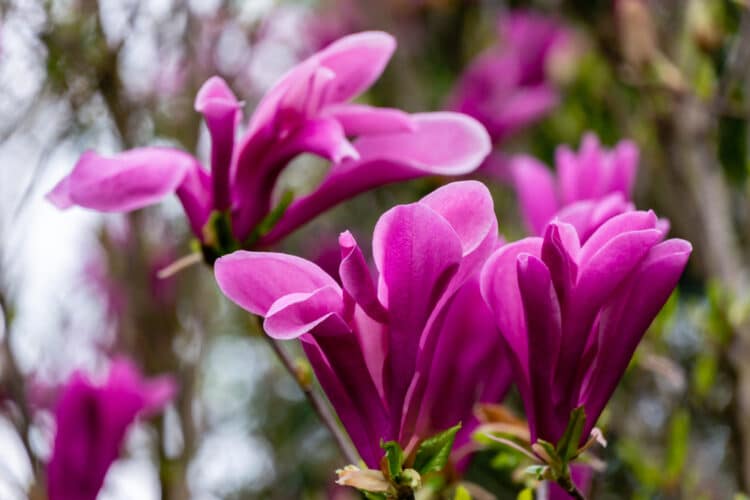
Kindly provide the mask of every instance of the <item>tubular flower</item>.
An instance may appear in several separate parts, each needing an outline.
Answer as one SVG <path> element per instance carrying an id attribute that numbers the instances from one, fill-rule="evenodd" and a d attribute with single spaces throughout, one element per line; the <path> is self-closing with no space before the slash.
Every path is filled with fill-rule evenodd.
<path id="1" fill-rule="evenodd" d="M 317 377 L 366 464 L 376 469 L 382 456 L 380 441 L 397 441 L 410 453 L 421 439 L 461 422 L 468 428 L 473 424 L 472 407 L 479 400 L 496 402 L 507 389 L 510 377 L 494 361 L 503 349 L 491 315 L 479 292 L 478 274 L 482 264 L 498 243 L 497 224 L 490 194 L 480 182 L 470 181 L 449 184 L 413 204 L 394 207 L 382 216 L 374 229 L 373 256 L 380 277 L 374 282 L 360 248 L 349 232 L 342 233 L 339 239 L 342 257 L 339 270 L 342 286 L 312 262 L 284 254 L 240 251 L 219 259 L 214 268 L 222 292 L 246 310 L 264 317 L 265 332 L 276 339 L 300 339 Z"/>
<path id="2" fill-rule="evenodd" d="M 522 213 L 529 230 L 534 234 L 542 235 L 546 226 L 554 217 L 573 224 L 584 242 L 595 228 L 612 216 L 634 209 L 630 201 L 637 171 L 639 151 L 633 142 L 625 140 L 621 141 L 611 150 L 602 147 L 596 135 L 589 133 L 584 136 L 579 151 L 575 152 L 566 146 L 560 146 L 556 152 L 557 177 L 542 163 L 530 156 L 518 156 L 511 161 L 511 170 Z"/>
<path id="3" fill-rule="evenodd" d="M 456 113 L 427 113 L 410 115 L 394 109 L 372 107 L 348 102 L 368 89 L 380 75 L 395 49 L 395 39 L 383 32 L 364 32 L 344 37 L 294 67 L 262 98 L 242 137 L 235 141 L 235 132 L 241 117 L 241 105 L 223 80 L 213 76 L 199 90 L 194 107 L 203 114 L 211 137 L 211 169 L 209 174 L 191 154 L 171 148 L 156 147 L 133 149 L 108 158 L 87 151 L 72 170 L 47 196 L 60 209 L 75 205 L 102 211 L 130 211 L 156 202 L 174 191 L 182 203 L 193 231 L 214 258 L 237 248 L 275 242 L 331 206 L 364 191 L 383 184 L 429 175 L 460 175 L 474 170 L 490 150 L 489 140 L 483 128 L 473 119 Z M 279 174 L 300 153 L 310 153 L 332 161 L 332 166 L 320 185 L 309 194 L 274 210 L 272 196 Z M 270 216 L 276 224 L 271 231 L 266 227 Z"/>
<path id="4" fill-rule="evenodd" d="M 123 359 L 112 362 L 107 379 L 101 384 L 94 383 L 81 372 L 75 372 L 62 390 L 55 410 L 56 432 L 52 454 L 47 470 L 48 491 L 50 500 L 94 500 L 102 486 L 108 469 L 117 458 L 128 428 L 139 415 L 148 415 L 160 411 L 174 395 L 176 388 L 174 381 L 167 376 L 145 381 L 133 365 Z"/>
<path id="5" fill-rule="evenodd" d="M 582 437 L 586 439 L 622 376 L 642 336 L 675 287 L 692 250 L 688 242 L 677 239 L 665 240 L 654 212 L 633 211 L 610 218 L 582 245 L 573 226 L 558 220 L 549 224 L 543 238 L 533 237 L 506 245 L 495 252 L 486 262 L 481 275 L 482 295 L 492 311 L 513 363 L 514 379 L 521 393 L 529 424 L 532 444 L 539 438 L 556 444 L 565 430 L 572 411 L 580 406 L 584 408 L 586 419 Z"/>
<path id="6" fill-rule="evenodd" d="M 461 77 L 447 104 L 448 108 L 472 116 L 486 127 L 494 144 L 499 145 L 510 135 L 542 118 L 556 106 L 559 98 L 557 88 L 548 76 L 549 70 L 555 60 L 573 48 L 571 32 L 553 18 L 527 11 L 519 10 L 501 17 L 498 23 L 499 43 L 483 52 L 470 64 Z M 482 167 L 483 172 L 506 181 L 508 176 L 508 158 L 500 152 L 496 152 L 485 161 Z"/>

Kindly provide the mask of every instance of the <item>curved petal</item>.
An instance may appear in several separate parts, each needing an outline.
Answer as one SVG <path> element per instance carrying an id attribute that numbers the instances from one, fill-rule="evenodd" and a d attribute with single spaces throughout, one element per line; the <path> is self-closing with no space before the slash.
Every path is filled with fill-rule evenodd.
<path id="1" fill-rule="evenodd" d="M 339 240 L 341 251 L 341 262 L 339 268 L 339 274 L 344 289 L 369 316 L 382 323 L 388 323 L 388 313 L 378 299 L 377 292 L 368 267 L 361 250 L 348 230 L 340 235 Z"/>
<path id="2" fill-rule="evenodd" d="M 565 412 L 562 419 L 556 414 L 554 404 L 560 397 L 555 391 L 556 387 L 554 375 L 562 341 L 562 322 L 560 306 L 552 281 L 549 269 L 540 259 L 530 254 L 521 254 L 517 260 L 518 285 L 522 300 L 525 316 L 528 347 L 528 360 L 530 383 L 534 414 L 529 416 L 535 423 L 536 436 L 556 444 L 564 430 L 569 413 Z"/>
<path id="3" fill-rule="evenodd" d="M 209 218 L 214 206 L 212 188 L 212 180 L 210 175 L 201 166 L 196 164 L 188 170 L 176 193 L 182 204 L 194 234 L 202 241 L 203 239 L 203 229 Z"/>
<path id="4" fill-rule="evenodd" d="M 585 404 L 587 419 L 585 433 L 589 432 L 609 399 L 626 368 L 639 342 L 651 323 L 674 289 L 687 263 L 693 247 L 685 240 L 671 239 L 654 246 L 635 272 L 631 273 L 628 279 L 602 310 L 600 322 L 597 354 L 584 382 L 581 394 L 581 402 Z"/>
<path id="5" fill-rule="evenodd" d="M 347 136 L 370 135 L 403 132 L 413 132 L 416 128 L 409 114 L 401 110 L 390 108 L 381 108 L 359 104 L 341 104 L 326 107 L 322 112 L 323 116 L 335 118 L 342 126 Z"/>
<path id="6" fill-rule="evenodd" d="M 618 143 L 610 154 L 613 172 L 609 188 L 610 191 L 614 191 L 621 192 L 627 199 L 631 199 L 637 171 L 639 159 L 639 150 L 636 144 L 628 140 L 623 140 Z"/>
<path id="7" fill-rule="evenodd" d="M 332 335 L 339 335 L 352 331 L 341 317 L 342 309 L 342 301 L 341 288 L 330 286 L 326 286 L 311 292 L 297 292 L 282 296 L 273 303 L 266 313 L 266 317 L 263 325 L 266 333 L 271 337 L 284 340 L 297 338 L 315 329 L 317 334 Z"/>
<path id="8" fill-rule="evenodd" d="M 197 94 L 195 102 L 195 109 L 204 115 L 211 137 L 211 176 L 213 183 L 213 196 L 215 208 L 223 211 L 230 207 L 229 177 L 235 138 L 235 130 L 240 114 L 241 105 L 224 80 L 219 77 L 215 76 L 205 82 Z"/>
<path id="9" fill-rule="evenodd" d="M 382 73 L 396 48 L 396 39 L 388 33 L 377 31 L 367 31 L 346 36 L 334 42 L 313 57 L 317 57 L 321 65 L 332 70 L 336 76 L 332 83 L 332 88 L 328 90 L 328 103 L 334 103 L 345 102 L 357 96 L 369 88 Z"/>
<path id="10" fill-rule="evenodd" d="M 420 203 L 395 207 L 384 214 L 377 223 L 373 237 L 373 257 L 380 274 L 381 301 L 386 305 L 389 313 L 389 356 L 386 361 L 385 384 L 395 428 L 400 425 L 403 401 L 415 369 L 419 344 L 428 319 L 458 268 L 462 257 L 461 243 L 456 233 L 444 218 Z"/>
<path id="11" fill-rule="evenodd" d="M 234 209 L 233 230 L 238 240 L 244 240 L 252 230 L 269 212 L 273 188 L 283 168 L 295 157 L 303 153 L 309 153 L 317 155 L 334 162 L 358 158 L 359 154 L 349 142 L 340 124 L 334 118 L 316 118 L 306 121 L 288 136 L 278 143 L 263 157 L 253 159 L 258 164 L 253 168 L 238 170 L 233 187 Z"/>
<path id="12" fill-rule="evenodd" d="M 605 245 L 615 237 L 625 232 L 652 229 L 657 228 L 657 216 L 651 211 L 633 211 L 621 214 L 611 218 L 604 223 L 596 230 L 582 247 L 580 257 L 580 262 L 586 262 Z"/>
<path id="13" fill-rule="evenodd" d="M 177 189 L 189 171 L 199 165 L 196 159 L 188 154 L 172 148 L 151 147 L 130 150 L 110 157 L 103 157 L 92 151 L 87 152 L 82 155 L 69 176 L 59 183 L 47 197 L 61 209 L 74 205 L 106 212 L 123 212 L 135 210 L 157 202 Z"/>
<path id="14" fill-rule="evenodd" d="M 459 175 L 468 173 L 477 168 L 490 149 L 489 137 L 483 127 L 476 121 L 464 115 L 441 112 L 411 115 L 417 130 L 408 132 L 361 137 L 353 144 L 361 157 L 357 160 L 345 161 L 333 166 L 319 187 L 310 194 L 294 201 L 287 209 L 273 230 L 260 243 L 269 244 L 277 241 L 328 208 L 365 191 L 384 184 L 431 175 Z"/>
<path id="15" fill-rule="evenodd" d="M 530 156 L 518 156 L 512 160 L 511 169 L 516 190 L 524 220 L 528 228 L 533 234 L 542 235 L 547 224 L 559 209 L 557 189 L 553 175 L 545 165 Z"/>
<path id="16" fill-rule="evenodd" d="M 301 258 L 280 253 L 237 251 L 220 258 L 215 262 L 214 271 L 218 286 L 225 295 L 241 307 L 254 314 L 265 316 L 274 302 L 286 295 L 297 293 L 309 293 L 324 287 L 338 288 L 338 284 L 328 274 L 313 263 Z"/>

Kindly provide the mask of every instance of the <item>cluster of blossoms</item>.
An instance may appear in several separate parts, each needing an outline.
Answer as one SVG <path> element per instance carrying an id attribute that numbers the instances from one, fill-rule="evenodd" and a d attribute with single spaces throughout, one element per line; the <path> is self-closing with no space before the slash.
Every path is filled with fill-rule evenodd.
<path id="1" fill-rule="evenodd" d="M 561 147 L 557 159 L 558 182 L 546 167 L 528 156 L 514 159 L 512 171 L 525 218 L 535 236 L 507 244 L 499 235 L 493 200 L 487 188 L 477 181 L 451 182 L 415 203 L 393 207 L 381 216 L 371 237 L 375 275 L 350 231 L 339 235 L 340 260 L 337 280 L 313 263 L 292 255 L 261 251 L 331 206 L 375 186 L 425 175 L 463 175 L 477 169 L 491 151 L 490 138 L 479 123 L 465 115 L 445 112 L 418 114 L 348 103 L 372 84 L 384 68 L 396 45 L 388 34 L 371 32 L 344 37 L 295 67 L 262 99 L 240 140 L 234 141 L 242 107 L 223 81 L 213 77 L 199 91 L 195 109 L 203 113 L 212 139 L 210 174 L 190 154 L 170 148 L 141 148 L 107 158 L 87 152 L 49 197 L 60 208 L 75 205 L 105 211 L 133 211 L 176 191 L 223 294 L 248 311 L 264 318 L 264 331 L 275 339 L 299 339 L 316 376 L 369 472 L 348 469 L 349 484 L 362 486 L 354 472 L 368 472 L 367 491 L 390 497 L 419 486 L 419 475 L 442 470 L 453 445 L 452 468 L 462 470 L 461 452 L 479 423 L 474 412 L 477 403 L 499 403 L 514 382 L 520 392 L 528 424 L 528 443 L 539 460 L 551 464 L 547 443 L 558 445 L 565 467 L 546 476 L 567 487 L 570 477 L 567 460 L 576 457 L 612 394 L 642 336 L 675 287 L 691 251 L 689 242 L 666 238 L 666 225 L 651 212 L 636 211 L 629 199 L 635 177 L 638 154 L 633 144 L 625 142 L 606 152 L 592 135 L 585 138 L 579 154 Z M 175 391 L 171 382 L 144 383 L 128 365 L 115 363 L 105 384 L 95 385 L 80 375 L 73 376 L 58 405 L 55 450 L 49 469 L 49 488 L 53 498 L 94 499 L 128 426 L 137 414 L 159 409 Z M 273 191 L 282 170 L 300 153 L 312 153 L 332 161 L 327 177 L 309 194 L 292 200 L 275 201 Z M 507 62 L 526 87 L 511 99 L 518 116 L 534 116 L 554 101 L 554 94 L 516 61 Z M 512 43 L 521 43 L 529 29 L 525 19 L 512 19 L 506 30 Z M 559 36 L 551 24 L 550 35 L 531 50 L 541 58 Z M 580 426 L 572 416 L 584 414 Z M 87 473 L 85 462 L 96 464 Z"/>

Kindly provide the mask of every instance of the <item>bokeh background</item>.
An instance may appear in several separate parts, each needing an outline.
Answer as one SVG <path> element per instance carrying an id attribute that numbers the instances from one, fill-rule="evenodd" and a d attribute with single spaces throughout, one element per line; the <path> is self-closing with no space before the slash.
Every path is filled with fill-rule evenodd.
<path id="1" fill-rule="evenodd" d="M 531 82 L 499 72 L 485 83 L 501 89 L 493 114 L 512 108 L 513 99 L 529 85 L 547 85 L 557 96 L 556 106 L 497 135 L 494 162 L 476 174 L 492 188 L 502 232 L 509 241 L 526 234 L 503 160 L 523 151 L 552 165 L 557 144 L 577 146 L 586 130 L 597 133 L 604 145 L 631 138 L 642 150 L 635 205 L 652 209 L 672 222 L 672 235 L 690 240 L 696 248 L 681 286 L 651 328 L 601 422 L 610 445 L 600 453 L 608 467 L 594 479 L 595 498 L 657 498 L 726 499 L 750 490 L 750 193 L 748 151 L 750 107 L 750 13 L 746 0 L 553 0 L 524 1 L 454 0 L 140 0 L 0 0 L 0 315 L 0 499 L 45 498 L 39 481 L 54 429 L 50 409 L 56 387 L 76 368 L 100 369 L 109 355 L 127 353 L 149 373 L 174 372 L 182 385 L 179 397 L 161 419 L 140 425 L 129 435 L 125 455 L 109 473 L 101 499 L 348 498 L 349 493 L 333 486 L 334 470 L 344 464 L 329 436 L 249 320 L 218 294 L 209 269 L 197 265 L 167 279 L 156 278 L 157 271 L 190 251 L 191 237 L 176 200 L 129 215 L 103 215 L 76 209 L 60 213 L 42 198 L 87 148 L 109 153 L 147 144 L 172 144 L 208 157 L 208 134 L 193 106 L 194 93 L 210 75 L 222 75 L 251 112 L 265 90 L 289 67 L 343 34 L 377 28 L 394 34 L 400 45 L 384 76 L 365 97 L 366 102 L 416 111 L 450 107 L 462 77 L 478 55 L 505 50 L 501 22 L 519 8 L 548 16 L 566 32 L 565 49 L 541 61 L 543 71 Z M 447 180 L 434 178 L 381 188 L 351 201 L 308 224 L 283 244 L 283 249 L 336 267 L 337 233 L 350 228 L 365 249 L 377 216 L 396 203 L 413 201 Z M 467 476 L 499 498 L 511 498 L 524 484 L 514 482 L 517 458 L 492 449 L 476 456 Z M 325 173 L 326 163 L 302 156 L 285 176 L 284 185 L 301 194 Z M 519 58 L 535 56 L 519 48 Z"/>

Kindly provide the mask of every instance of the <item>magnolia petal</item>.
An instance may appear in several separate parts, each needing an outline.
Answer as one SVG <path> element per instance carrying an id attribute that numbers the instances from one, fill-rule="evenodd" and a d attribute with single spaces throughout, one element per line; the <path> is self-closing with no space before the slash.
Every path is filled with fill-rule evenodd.
<path id="1" fill-rule="evenodd" d="M 230 200 L 229 177 L 235 138 L 235 130 L 240 114 L 241 105 L 224 80 L 219 77 L 215 76 L 205 82 L 197 94 L 195 102 L 195 109 L 203 114 L 211 136 L 211 176 L 213 183 L 213 193 L 215 205 L 218 210 L 225 210 L 229 208 Z"/>
<path id="2" fill-rule="evenodd" d="M 308 195 L 294 201 L 271 232 L 262 239 L 262 244 L 272 244 L 324 211 L 340 202 L 380 185 L 431 175 L 462 175 L 476 169 L 490 150 L 489 136 L 478 122 L 464 115 L 441 112 L 411 115 L 416 127 L 415 131 L 360 137 L 354 144 L 361 158 L 335 164 L 319 187 Z"/>
<path id="3" fill-rule="evenodd" d="M 341 250 L 341 262 L 339 268 L 339 274 L 344 289 L 369 316 L 382 323 L 388 323 L 388 313 L 379 301 L 377 296 L 377 292 L 368 267 L 361 250 L 348 230 L 339 236 L 339 243 Z"/>
<path id="4" fill-rule="evenodd" d="M 369 88 L 382 73 L 396 48 L 396 39 L 387 33 L 378 31 L 367 31 L 345 36 L 334 42 L 313 57 L 318 59 L 319 63 L 333 72 L 335 77 L 328 92 L 328 102 L 333 103 L 345 102 L 357 96 Z"/>
<path id="5" fill-rule="evenodd" d="M 359 104 L 341 104 L 329 106 L 323 110 L 323 116 L 334 118 L 341 124 L 347 136 L 355 136 L 407 132 L 413 132 L 416 128 L 409 114 L 400 110 L 391 108 L 381 108 Z"/>
<path id="6" fill-rule="evenodd" d="M 341 288 L 330 286 L 326 286 L 311 292 L 297 292 L 282 296 L 273 303 L 266 313 L 266 317 L 263 325 L 266 333 L 271 337 L 284 340 L 297 338 L 315 329 L 318 334 L 329 335 L 340 335 L 352 331 L 341 317 L 342 309 L 342 301 Z"/>
<path id="7" fill-rule="evenodd" d="M 56 186 L 47 197 L 59 207 L 64 208 L 74 205 L 106 212 L 123 212 L 135 210 L 157 202 L 177 189 L 189 171 L 198 166 L 197 160 L 188 154 L 172 148 L 151 147 L 130 150 L 110 157 L 103 157 L 92 151 L 83 153 L 70 175 Z"/>
<path id="8" fill-rule="evenodd" d="M 561 420 L 554 410 L 555 395 L 552 391 L 556 364 L 562 341 L 562 320 L 559 302 L 552 281 L 550 271 L 542 260 L 530 254 L 520 254 L 517 260 L 518 283 L 524 309 L 529 355 L 528 359 L 530 384 L 534 405 L 533 419 L 536 425 L 536 436 L 554 443 L 560 438 L 565 426 L 567 415 Z"/>
<path id="9" fill-rule="evenodd" d="M 462 257 L 461 243 L 456 233 L 445 219 L 426 206 L 419 203 L 394 207 L 381 216 L 375 228 L 373 238 L 373 257 L 380 274 L 381 300 L 389 310 L 389 357 L 386 361 L 385 380 L 386 393 L 390 396 L 389 406 L 393 415 L 393 421 L 396 428 L 400 425 L 403 401 L 417 362 L 417 354 L 423 329 L 429 317 L 458 268 Z"/>
<path id="10" fill-rule="evenodd" d="M 547 224 L 553 217 L 558 210 L 559 206 L 557 201 L 558 197 L 554 179 L 552 174 L 546 166 L 532 157 L 528 156 L 519 156 L 513 159 L 511 167 L 515 187 L 525 222 L 532 234 L 542 235 Z"/>
<path id="11" fill-rule="evenodd" d="M 328 274 L 313 263 L 301 258 L 280 253 L 238 251 L 217 259 L 214 268 L 217 283 L 222 292 L 236 304 L 254 314 L 265 316 L 274 302 L 284 296 L 294 293 L 309 293 L 325 287 L 338 288 L 338 284 Z"/>
<path id="12" fill-rule="evenodd" d="M 599 344 L 593 366 L 589 369 L 581 391 L 581 402 L 584 403 L 587 417 L 584 435 L 589 433 L 618 383 L 643 335 L 676 286 L 692 251 L 692 246 L 685 240 L 671 239 L 654 246 L 636 270 L 632 272 L 620 289 L 602 309 L 599 330 Z"/>

